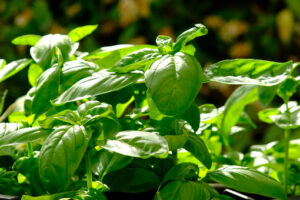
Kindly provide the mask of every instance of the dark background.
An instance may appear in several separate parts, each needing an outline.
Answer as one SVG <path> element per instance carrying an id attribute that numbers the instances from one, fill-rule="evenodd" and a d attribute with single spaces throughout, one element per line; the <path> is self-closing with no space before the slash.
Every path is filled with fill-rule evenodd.
<path id="1" fill-rule="evenodd" d="M 59 33 L 66 34 L 72 29 L 81 25 L 98 24 L 99 28 L 91 35 L 81 41 L 79 51 L 91 51 L 99 47 L 124 43 L 138 44 L 143 43 L 154 44 L 156 36 L 160 34 L 168 35 L 174 38 L 183 31 L 191 27 L 196 23 L 202 23 L 206 25 L 209 31 L 208 35 L 195 40 L 194 44 L 197 49 L 197 57 L 204 68 L 211 63 L 230 58 L 252 58 L 285 62 L 289 60 L 300 61 L 300 0 L 228 0 L 224 1 L 210 0 L 85 0 L 63 0 L 59 1 L 51 0 L 0 0 L 0 58 L 5 58 L 8 62 L 25 57 L 30 57 L 28 46 L 15 46 L 10 42 L 15 37 L 26 34 L 34 34 L 43 35 L 51 33 Z M 8 88 L 8 92 L 5 109 L 19 97 L 26 94 L 30 87 L 27 78 L 27 68 L 20 73 L 0 84 L 0 94 Z M 213 103 L 221 107 L 236 87 L 210 83 L 203 86 L 198 96 L 197 103 Z M 268 127 L 260 123 L 260 130 L 252 130 L 253 134 L 248 139 L 261 142 L 268 142 L 281 137 L 280 131 L 272 126 Z M 257 123 L 256 111 L 261 109 L 261 105 L 257 103 L 246 109 Z M 280 100 L 276 99 L 274 104 L 282 104 Z M 299 101 L 299 94 L 292 99 Z M 265 132 L 263 137 L 261 131 Z"/>

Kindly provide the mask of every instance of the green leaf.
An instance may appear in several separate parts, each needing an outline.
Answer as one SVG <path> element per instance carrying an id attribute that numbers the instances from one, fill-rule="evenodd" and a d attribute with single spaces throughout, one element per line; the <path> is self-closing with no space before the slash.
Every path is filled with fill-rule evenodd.
<path id="1" fill-rule="evenodd" d="M 258 112 L 258 118 L 262 121 L 266 123 L 271 124 L 273 123 L 273 120 L 269 117 L 272 115 L 276 115 L 280 113 L 280 111 L 276 108 L 267 108 L 269 109 L 265 109 Z"/>
<path id="2" fill-rule="evenodd" d="M 81 117 L 82 121 L 82 124 L 86 124 L 90 122 L 91 121 L 101 118 L 109 117 L 108 118 L 118 121 L 113 111 L 113 109 L 111 105 L 105 103 L 101 103 L 97 101 L 89 101 L 85 103 L 80 105 L 78 108 L 78 112 Z"/>
<path id="3" fill-rule="evenodd" d="M 52 130 L 43 129 L 39 127 L 26 128 L 22 128 L 14 131 L 9 130 L 8 131 L 7 126 L 6 124 L 4 128 L 6 128 L 4 134 L 2 131 L 1 135 L 2 135 L 0 138 L 0 146 L 4 146 L 17 144 L 31 142 L 36 140 L 42 137 L 49 135 L 49 134 L 51 131 Z M 8 127 L 9 129 L 11 128 L 10 125 Z"/>
<path id="4" fill-rule="evenodd" d="M 186 135 L 167 135 L 163 136 L 167 141 L 168 142 L 169 150 L 176 150 L 182 148 L 185 144 L 188 138 Z"/>
<path id="5" fill-rule="evenodd" d="M 222 134 L 224 134 L 225 137 L 229 135 L 232 127 L 234 126 L 239 119 L 246 105 L 252 103 L 258 99 L 257 91 L 257 87 L 256 86 L 248 85 L 244 85 L 235 90 L 233 94 L 228 98 L 225 104 L 224 115 L 223 119 L 222 120 L 220 130 Z"/>
<path id="6" fill-rule="evenodd" d="M 28 80 L 31 86 L 36 86 L 36 82 L 38 78 L 43 72 L 43 69 L 37 64 L 33 63 L 29 66 L 28 73 Z"/>
<path id="7" fill-rule="evenodd" d="M 0 59 L 0 70 L 3 69 L 6 64 L 7 64 L 5 59 Z"/>
<path id="8" fill-rule="evenodd" d="M 44 186 L 49 192 L 53 193 L 65 190 L 71 180 L 71 178 L 78 167 L 85 153 L 87 146 L 92 134 L 89 130 L 88 132 L 83 126 L 74 125 L 76 126 L 61 126 L 54 130 L 49 136 L 44 143 L 40 152 L 39 159 L 40 157 L 39 168 L 40 175 Z"/>
<path id="9" fill-rule="evenodd" d="M 279 83 L 278 85 L 270 86 L 258 86 L 258 96 L 259 100 L 264 107 L 270 104 L 274 98 L 276 94 L 277 89 L 280 85 Z"/>
<path id="10" fill-rule="evenodd" d="M 288 78 L 284 80 L 280 86 L 277 91 L 278 96 L 285 102 L 289 101 L 290 98 L 297 92 L 297 88 L 298 84 L 295 78 L 293 77 L 288 77 Z"/>
<path id="11" fill-rule="evenodd" d="M 1 115 L 3 111 L 4 107 L 5 99 L 7 95 L 7 91 L 9 90 L 5 90 L 0 96 L 0 117 L 1 119 Z"/>
<path id="12" fill-rule="evenodd" d="M 209 180 L 217 182 L 225 185 L 229 187 L 242 192 L 258 194 L 264 196 L 275 198 L 283 199 L 283 200 L 287 199 L 285 192 L 281 186 L 278 182 L 262 173 L 250 168 L 238 166 L 226 166 L 213 171 L 208 172 L 207 177 Z"/>
<path id="13" fill-rule="evenodd" d="M 44 195 L 35 197 L 27 195 L 23 195 L 21 199 L 22 200 L 55 200 L 65 198 L 70 198 L 74 197 L 77 193 L 76 191 L 72 191 L 68 192 L 65 192 L 56 194 L 48 195 Z"/>
<path id="14" fill-rule="evenodd" d="M 182 114 L 180 118 L 184 119 L 186 121 L 191 125 L 192 129 L 196 132 L 198 130 L 200 122 L 200 113 L 198 108 L 196 104 L 192 104 L 188 110 Z"/>
<path id="15" fill-rule="evenodd" d="M 156 193 L 155 200 L 181 200 L 185 199 L 202 200 L 210 200 L 211 198 L 210 193 L 207 189 L 202 183 L 191 181 L 173 181 L 169 183 L 168 183 L 165 187 Z"/>
<path id="16" fill-rule="evenodd" d="M 262 60 L 250 59 L 233 59 L 231 60 L 224 60 L 217 63 L 211 65 L 205 69 L 204 74 L 209 81 L 213 81 L 218 82 L 225 84 L 241 84 L 267 86 L 271 86 L 276 85 L 280 83 L 286 79 L 292 67 L 292 63 L 291 61 L 283 63 L 274 62 Z"/>
<path id="17" fill-rule="evenodd" d="M 140 73 L 136 73 L 118 74 L 104 70 L 102 70 L 93 74 L 93 75 L 80 80 L 62 94 L 56 99 L 52 102 L 58 105 L 83 99 L 103 94 L 119 90 L 131 84 L 136 82 L 143 75 Z"/>
<path id="18" fill-rule="evenodd" d="M 190 45 L 189 45 L 182 47 L 180 51 L 182 52 L 190 55 L 193 56 L 195 55 L 196 49 L 191 43 Z"/>
<path id="19" fill-rule="evenodd" d="M 25 59 L 22 59 L 11 62 L 10 63 L 6 65 L 1 67 L 0 70 L 0 82 L 2 82 L 8 78 L 14 75 L 23 69 L 31 63 L 32 61 L 33 60 L 29 59 L 23 58 Z"/>
<path id="20" fill-rule="evenodd" d="M 182 163 L 174 166 L 170 169 L 164 177 L 163 181 L 162 181 L 161 185 L 163 185 L 168 182 L 173 181 L 196 181 L 198 180 L 199 168 L 196 164 L 192 163 Z"/>
<path id="21" fill-rule="evenodd" d="M 1 138 L 7 135 L 12 132 L 13 132 L 23 127 L 22 126 L 22 125 L 18 123 L 0 123 L 0 138 Z"/>
<path id="22" fill-rule="evenodd" d="M 157 50 L 158 49 L 143 48 L 145 49 L 138 50 L 126 55 L 117 63 L 116 63 L 114 68 L 113 69 L 114 71 L 124 73 L 131 71 L 136 70 L 146 65 L 150 64 L 161 57 L 161 56 Z"/>
<path id="23" fill-rule="evenodd" d="M 73 61 L 69 61 L 65 63 L 64 64 L 62 70 L 62 78 L 61 82 L 64 89 L 68 89 L 69 88 L 78 81 L 82 79 L 92 75 L 93 73 L 99 69 L 99 66 L 91 62 L 89 62 L 82 60 L 75 60 Z"/>
<path id="24" fill-rule="evenodd" d="M 159 186 L 160 182 L 159 178 L 155 173 L 147 171 L 147 170 L 139 168 L 125 168 L 120 170 L 112 172 L 108 174 L 104 177 L 103 182 L 108 185 L 112 192 L 118 192 L 135 193 L 139 193 L 154 189 L 155 189 Z"/>
<path id="25" fill-rule="evenodd" d="M 34 46 L 42 37 L 38 35 L 28 34 L 30 35 L 26 35 L 20 36 L 12 40 L 12 43 L 15 45 L 25 45 Z"/>
<path id="26" fill-rule="evenodd" d="M 147 90 L 146 93 L 148 106 L 149 108 L 149 115 L 151 119 L 159 121 L 162 119 L 163 119 L 164 115 L 160 112 L 155 104 L 152 99 L 149 93 L 149 90 Z"/>
<path id="27" fill-rule="evenodd" d="M 61 68 L 57 65 L 54 66 L 48 69 L 41 75 L 40 76 L 37 81 L 37 85 L 35 90 L 35 94 L 32 101 L 32 112 L 38 115 L 39 115 L 48 110 L 51 106 L 50 100 L 55 99 L 58 95 L 58 91 L 60 82 L 60 78 Z"/>
<path id="28" fill-rule="evenodd" d="M 195 24 L 195 27 L 192 28 L 187 30 L 181 34 L 176 38 L 176 42 L 173 49 L 174 49 L 174 52 L 178 52 L 179 51 L 190 41 L 198 37 L 206 35 L 208 32 L 207 28 L 204 25 L 200 24 Z"/>
<path id="29" fill-rule="evenodd" d="M 54 35 L 50 34 L 49 35 L 43 36 L 35 46 L 30 49 L 30 53 L 33 59 L 44 69 L 48 69 L 53 63 L 52 64 L 53 52 L 56 46 L 61 52 L 63 57 L 64 62 L 65 61 L 66 61 L 74 54 L 77 49 L 79 44 L 77 43 L 73 43 L 69 37 L 65 35 L 55 34 Z"/>
<path id="30" fill-rule="evenodd" d="M 179 52 L 174 55 L 166 55 L 159 60 L 155 61 L 145 73 L 145 80 L 150 96 L 160 112 L 167 115 L 179 115 L 186 111 L 190 106 L 193 102 L 202 84 L 202 70 L 201 66 L 195 57 L 190 55 Z"/>
<path id="31" fill-rule="evenodd" d="M 210 153 L 209 153 L 206 145 L 202 139 L 198 136 L 194 134 L 190 133 L 188 137 L 188 139 L 183 148 L 190 152 L 194 156 L 203 164 L 209 169 L 211 168 L 212 162 Z"/>
<path id="32" fill-rule="evenodd" d="M 76 111 L 68 110 L 64 110 L 48 117 L 45 119 L 41 121 L 39 121 L 40 126 L 47 129 L 48 128 L 52 128 L 55 126 L 64 124 L 65 125 L 72 125 L 79 124 L 81 120 L 80 116 L 79 115 Z"/>
<path id="33" fill-rule="evenodd" d="M 169 149 L 168 148 L 168 144 L 166 140 L 161 136 L 156 133 L 152 132 L 138 131 L 124 131 L 117 133 L 114 140 L 109 139 L 104 141 L 99 141 L 99 146 L 109 151 L 118 153 L 124 155 L 146 159 L 147 158 L 154 156 L 154 157 L 163 158 L 167 157 Z"/>
<path id="34" fill-rule="evenodd" d="M 291 109 L 290 108 L 290 113 L 285 112 L 283 113 L 269 116 L 276 125 L 281 128 L 286 129 L 295 129 L 299 127 L 300 127 L 300 106 L 296 106 L 295 108 Z"/>
<path id="35" fill-rule="evenodd" d="M 215 105 L 211 104 L 202 104 L 204 105 L 199 106 L 200 118 L 201 122 L 207 124 L 217 124 L 222 120 L 223 114 L 223 107 L 221 108 L 216 108 Z"/>
<path id="36" fill-rule="evenodd" d="M 117 62 L 126 55 L 132 52 L 142 49 L 147 48 L 156 49 L 157 47 L 153 45 L 135 45 L 123 44 L 121 45 L 117 45 L 105 47 L 100 48 L 92 52 L 88 53 L 88 55 L 84 56 L 83 59 L 86 60 L 93 62 L 97 64 L 102 68 L 100 69 L 108 69 L 114 67 Z"/>
<path id="37" fill-rule="evenodd" d="M 98 175 L 100 180 L 107 174 L 114 171 L 121 169 L 127 166 L 133 159 L 134 158 L 126 156 L 119 154 L 110 152 L 106 150 L 103 149 L 95 153 L 92 158 L 92 171 L 97 175 Z"/>
<path id="38" fill-rule="evenodd" d="M 163 54 L 163 55 L 171 53 L 173 50 L 173 41 L 171 37 L 163 35 L 158 35 L 156 39 L 156 43 L 161 54 Z"/>
<path id="39" fill-rule="evenodd" d="M 98 25 L 87 25 L 79 27 L 78 27 L 72 30 L 68 33 L 68 37 L 74 42 L 77 42 L 88 35 L 90 35 L 96 28 L 97 30 Z"/>

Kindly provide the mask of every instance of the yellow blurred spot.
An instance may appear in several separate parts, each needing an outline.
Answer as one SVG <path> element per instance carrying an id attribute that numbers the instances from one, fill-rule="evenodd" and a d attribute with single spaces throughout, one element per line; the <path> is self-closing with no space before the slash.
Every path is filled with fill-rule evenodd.
<path id="1" fill-rule="evenodd" d="M 138 15 L 138 5 L 137 5 L 135 0 L 120 0 L 118 4 L 118 11 L 120 15 L 120 24 L 123 28 L 124 27 L 128 25 L 137 19 Z"/>
<path id="2" fill-rule="evenodd" d="M 150 14 L 150 6 L 151 0 L 136 0 L 137 4 L 139 8 L 138 13 L 139 11 L 139 16 L 143 18 L 147 18 Z"/>
<path id="3" fill-rule="evenodd" d="M 166 26 L 162 27 L 159 31 L 159 35 L 165 35 L 171 37 L 173 40 L 174 42 L 175 38 L 176 38 L 174 33 L 172 27 L 168 26 Z"/>
<path id="4" fill-rule="evenodd" d="M 207 27 L 211 29 L 216 30 L 220 29 L 224 24 L 225 22 L 223 18 L 219 16 L 208 16 L 204 18 L 204 23 Z"/>
<path id="5" fill-rule="evenodd" d="M 277 28 L 278 34 L 280 39 L 283 44 L 287 44 L 290 42 L 293 31 L 294 25 L 294 20 L 292 12 L 288 9 L 282 9 L 278 14 L 276 20 L 277 24 Z"/>
<path id="6" fill-rule="evenodd" d="M 230 48 L 229 53 L 230 57 L 235 58 L 245 58 L 249 57 L 251 53 L 251 49 L 252 49 L 250 44 L 247 42 L 240 42 L 238 43 L 237 43 Z"/>
<path id="7" fill-rule="evenodd" d="M 133 38 L 127 42 L 130 44 L 143 44 L 147 43 L 147 41 L 145 37 L 143 36 L 138 36 L 134 38 Z"/>
<path id="8" fill-rule="evenodd" d="M 249 27 L 248 23 L 244 22 L 245 21 L 236 20 L 232 20 L 228 22 L 221 28 L 219 33 L 222 40 L 229 43 L 231 42 L 239 36 L 246 33 L 247 32 Z"/>
<path id="9" fill-rule="evenodd" d="M 65 28 L 58 24 L 54 23 L 52 23 L 50 27 L 49 32 L 53 34 L 58 33 L 62 34 L 66 34 L 67 32 L 67 30 Z"/>
<path id="10" fill-rule="evenodd" d="M 15 17 L 14 22 L 16 26 L 24 27 L 25 26 L 28 24 L 32 17 L 32 13 L 31 9 L 28 8 L 26 9 L 18 15 Z"/>
<path id="11" fill-rule="evenodd" d="M 75 3 L 73 4 L 66 9 L 66 15 L 70 17 L 74 16 L 75 15 L 80 12 L 81 8 L 81 5 L 79 3 Z"/>

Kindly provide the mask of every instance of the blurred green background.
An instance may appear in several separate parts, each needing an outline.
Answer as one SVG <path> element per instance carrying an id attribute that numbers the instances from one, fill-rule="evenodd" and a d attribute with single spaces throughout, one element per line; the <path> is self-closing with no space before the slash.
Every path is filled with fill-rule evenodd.
<path id="1" fill-rule="evenodd" d="M 209 0 L 77 0 L 0 0 L 0 57 L 9 61 L 29 56 L 29 47 L 23 46 L 15 46 L 11 44 L 13 38 L 26 34 L 34 34 L 43 35 L 51 33 L 60 33 L 65 34 L 72 29 L 78 26 L 98 23 L 99 27 L 94 33 L 83 40 L 80 45 L 80 51 L 92 51 L 99 47 L 125 43 L 137 44 L 144 43 L 154 44 L 157 35 L 161 34 L 173 37 L 197 23 L 204 23 L 209 30 L 209 34 L 196 40 L 194 43 L 197 48 L 197 56 L 201 64 L 205 67 L 211 63 L 230 58 L 249 58 L 264 59 L 276 61 L 285 61 L 289 60 L 300 61 L 300 0 L 230 0 L 225 1 Z M 0 92 L 9 89 L 5 105 L 6 108 L 19 97 L 26 94 L 30 87 L 27 80 L 27 69 L 0 84 Z M 222 106 L 235 87 L 211 83 L 204 85 L 199 94 L 198 103 L 213 103 L 218 106 Z M 268 127 L 270 134 L 266 133 L 263 139 L 260 133 L 264 128 L 254 132 L 254 139 L 265 143 L 281 136 L 274 133 L 274 127 Z M 247 108 L 254 113 L 252 117 L 256 118 L 255 112 L 261 108 L 260 103 Z M 296 95 L 293 99 L 299 101 L 300 97 Z M 278 104 L 282 103 L 278 100 Z"/>

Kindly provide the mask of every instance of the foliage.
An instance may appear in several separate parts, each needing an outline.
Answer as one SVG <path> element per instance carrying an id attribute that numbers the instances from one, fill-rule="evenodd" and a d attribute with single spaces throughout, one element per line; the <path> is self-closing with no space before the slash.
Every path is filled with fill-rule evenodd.
<path id="1" fill-rule="evenodd" d="M 259 114 L 260 118 L 269 123 L 274 123 L 286 130 L 285 151 L 289 151 L 289 137 L 290 129 L 299 127 L 299 106 L 294 102 L 288 102 L 299 84 L 299 78 L 292 74 L 297 65 L 290 62 L 283 63 L 251 59 L 239 59 L 225 60 L 209 66 L 203 70 L 197 58 L 191 40 L 206 35 L 208 31 L 204 25 L 198 23 L 178 36 L 174 42 L 170 37 L 159 35 L 156 40 L 157 45 L 120 45 L 100 48 L 92 52 L 78 52 L 78 41 L 92 32 L 97 26 L 85 26 L 74 29 L 68 35 L 52 34 L 41 37 L 38 41 L 36 36 L 17 37 L 14 43 L 32 45 L 30 52 L 32 60 L 23 60 L 13 64 L 2 62 L 0 73 L 3 81 L 30 64 L 40 70 L 37 75 L 33 69 L 28 75 L 33 86 L 23 98 L 15 103 L 20 107 L 9 116 L 9 122 L 0 122 L 0 154 L 13 157 L 13 167 L 1 168 L 0 175 L 14 190 L 5 191 L 0 189 L 2 193 L 23 195 L 22 199 L 36 199 L 41 198 L 106 199 L 105 195 L 107 191 L 114 192 L 139 193 L 151 190 L 157 190 L 154 199 L 181 199 L 187 195 L 191 199 L 222 199 L 223 195 L 217 192 L 209 183 L 217 182 L 241 192 L 252 193 L 274 198 L 287 199 L 287 194 L 297 194 L 297 183 L 287 182 L 288 154 L 285 154 L 285 167 L 284 180 L 258 171 L 251 161 L 252 157 L 234 151 L 230 148 L 232 136 L 248 126 L 255 126 L 244 108 L 258 99 L 265 102 L 259 92 L 260 88 L 271 89 L 277 85 L 276 94 L 283 99 L 286 106 Z M 211 104 L 198 105 L 194 102 L 203 83 L 216 81 L 226 84 L 243 84 L 228 99 L 223 107 L 217 108 Z M 25 169 L 29 162 L 34 170 Z M 228 152 L 222 154 L 223 145 Z M 284 190 L 280 182 L 286 186 Z"/>

